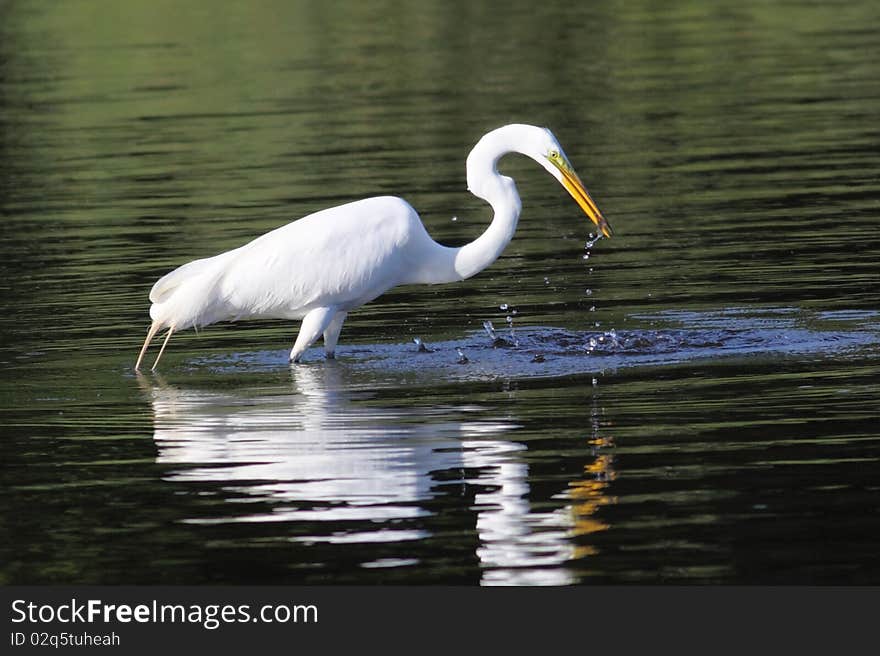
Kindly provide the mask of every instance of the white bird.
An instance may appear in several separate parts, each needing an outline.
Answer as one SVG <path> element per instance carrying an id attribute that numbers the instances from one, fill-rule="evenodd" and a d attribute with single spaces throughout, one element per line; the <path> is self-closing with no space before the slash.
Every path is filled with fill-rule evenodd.
<path id="1" fill-rule="evenodd" d="M 431 238 L 414 209 L 399 197 L 373 197 L 317 212 L 267 233 L 234 250 L 185 264 L 157 280 L 150 293 L 152 322 L 134 368 L 138 370 L 151 339 L 163 328 L 169 329 L 153 367 L 154 371 L 172 334 L 187 328 L 243 319 L 302 319 L 300 330 L 290 354 L 290 360 L 297 363 L 307 348 L 323 334 L 326 356 L 332 358 L 347 313 L 398 285 L 447 283 L 467 279 L 489 266 L 499 257 L 514 235 L 522 204 L 513 179 L 497 173 L 497 161 L 507 153 L 521 153 L 536 161 L 560 182 L 606 238 L 611 236 L 611 229 L 593 201 L 553 134 L 548 129 L 513 123 L 484 134 L 468 156 L 466 163 L 468 191 L 489 203 L 495 213 L 490 225 L 479 238 L 459 248 L 442 246 Z"/>

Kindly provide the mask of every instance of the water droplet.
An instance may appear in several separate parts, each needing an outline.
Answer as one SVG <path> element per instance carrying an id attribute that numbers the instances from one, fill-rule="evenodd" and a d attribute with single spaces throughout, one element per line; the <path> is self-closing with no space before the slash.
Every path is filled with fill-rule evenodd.
<path id="1" fill-rule="evenodd" d="M 483 326 L 488 335 L 492 340 L 496 340 L 497 338 L 492 322 L 487 320 L 483 322 Z"/>
<path id="2" fill-rule="evenodd" d="M 456 350 L 459 357 L 457 361 L 457 364 L 466 364 L 470 361 L 469 360 L 465 354 L 463 353 L 462 349 L 457 347 Z"/>
<path id="3" fill-rule="evenodd" d="M 592 274 L 594 269 L 592 268 L 594 267 L 591 267 L 588 269 L 588 273 L 591 274 Z"/>
<path id="4" fill-rule="evenodd" d="M 585 290 L 585 295 L 587 296 L 591 296 L 593 293 L 592 289 L 589 288 Z"/>
<path id="5" fill-rule="evenodd" d="M 457 216 L 453 216 L 451 219 L 452 222 L 456 222 L 458 219 L 458 217 Z"/>
<path id="6" fill-rule="evenodd" d="M 535 353 L 532 359 L 532 362 L 538 363 L 546 361 L 543 355 L 539 353 L 536 354 Z"/>
<path id="7" fill-rule="evenodd" d="M 598 385 L 598 380 L 597 378 L 593 378 L 592 380 L 592 384 L 594 387 Z"/>
<path id="8" fill-rule="evenodd" d="M 514 316 L 516 316 L 518 312 L 516 309 L 512 309 L 514 310 L 511 310 L 511 314 Z"/>
<path id="9" fill-rule="evenodd" d="M 597 342 L 596 339 L 591 337 L 589 340 L 589 344 L 591 348 L 595 348 L 597 346 Z"/>
<path id="10" fill-rule="evenodd" d="M 510 326 L 513 322 L 513 319 L 511 315 L 507 315 L 506 317 L 506 321 Z"/>
<path id="11" fill-rule="evenodd" d="M 583 260 L 589 260 L 590 258 L 590 253 L 585 253 L 582 257 Z"/>
<path id="12" fill-rule="evenodd" d="M 544 277 L 544 283 L 545 285 L 549 285 L 550 284 L 550 280 L 549 277 Z"/>
<path id="13" fill-rule="evenodd" d="M 499 310 L 503 311 L 507 311 L 509 309 L 509 305 L 506 303 L 504 303 L 499 306 Z"/>
<path id="14" fill-rule="evenodd" d="M 602 238 L 601 233 L 597 234 L 589 233 L 588 238 L 585 245 L 585 249 L 589 249 L 593 247 L 598 240 Z"/>
<path id="15" fill-rule="evenodd" d="M 595 312 L 596 310 L 596 306 L 594 305 L 589 308 L 590 313 L 591 312 Z"/>

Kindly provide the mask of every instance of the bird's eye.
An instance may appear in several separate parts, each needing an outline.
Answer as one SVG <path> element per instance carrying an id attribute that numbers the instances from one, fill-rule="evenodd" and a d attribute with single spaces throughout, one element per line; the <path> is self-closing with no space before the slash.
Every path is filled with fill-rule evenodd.
<path id="1" fill-rule="evenodd" d="M 549 151 L 549 158 L 554 160 L 559 158 L 559 154 L 558 150 L 554 149 L 553 149 Z"/>

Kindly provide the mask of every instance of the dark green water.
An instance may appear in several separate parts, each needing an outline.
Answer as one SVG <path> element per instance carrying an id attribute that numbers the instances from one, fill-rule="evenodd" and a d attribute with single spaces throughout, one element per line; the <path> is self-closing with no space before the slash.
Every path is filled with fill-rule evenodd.
<path id="1" fill-rule="evenodd" d="M 149 1 L 0 4 L 0 401 L 3 492 L 0 511 L 0 583 L 382 583 L 561 584 L 598 582 L 879 583 L 880 541 L 880 11 L 876 3 L 744 2 L 230 3 Z M 589 225 L 557 184 L 530 161 L 511 157 L 502 163 L 524 197 L 521 227 L 504 256 L 480 276 L 456 285 L 399 288 L 349 316 L 336 362 L 326 364 L 316 348 L 295 368 L 285 362 L 297 327 L 276 322 L 216 326 L 174 338 L 158 375 L 137 376 L 131 369 L 148 324 L 148 289 L 159 276 L 188 260 L 217 253 L 317 209 L 372 195 L 401 194 L 419 210 L 430 232 L 449 245 L 475 238 L 490 211 L 465 191 L 464 157 L 483 132 L 514 120 L 551 127 L 617 232 L 582 258 Z M 494 347 L 484 320 L 512 345 Z M 415 336 L 434 348 L 419 354 Z"/>

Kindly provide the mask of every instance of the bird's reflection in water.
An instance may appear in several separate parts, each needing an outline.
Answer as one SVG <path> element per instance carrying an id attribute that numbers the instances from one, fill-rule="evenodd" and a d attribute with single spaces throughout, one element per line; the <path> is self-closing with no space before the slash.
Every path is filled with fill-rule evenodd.
<path id="1" fill-rule="evenodd" d="M 299 522 L 290 539 L 308 543 L 400 543 L 400 562 L 410 562 L 408 545 L 434 534 L 428 501 L 459 485 L 472 485 L 476 491 L 470 506 L 478 536 L 477 554 L 485 584 L 564 584 L 572 581 L 571 571 L 563 563 L 589 553 L 576 546 L 571 537 L 584 533 L 593 512 L 603 502 L 603 484 L 585 467 L 585 481 L 573 481 L 563 493 L 569 500 L 548 511 L 534 509 L 529 498 L 529 467 L 522 456 L 527 446 L 510 438 L 519 427 L 514 417 L 500 416 L 483 407 L 381 407 L 369 400 L 371 395 L 350 384 L 350 372 L 336 362 L 314 366 L 291 366 L 292 385 L 222 392 L 182 388 L 164 383 L 160 378 L 139 378 L 152 404 L 158 463 L 167 467 L 167 480 L 220 487 L 229 498 L 222 515 L 187 517 L 188 523 Z M 263 503 L 240 503 L 244 498 Z"/>
<path id="2" fill-rule="evenodd" d="M 498 487 L 495 491 L 477 496 L 477 508 L 488 509 L 478 514 L 477 523 L 480 539 L 479 557 L 484 568 L 483 583 L 498 585 L 563 585 L 575 582 L 574 572 L 561 564 L 597 554 L 587 539 L 590 534 L 609 529 L 609 525 L 595 516 L 600 507 L 614 502 L 615 498 L 608 493 L 608 486 L 615 477 L 613 458 L 606 450 L 614 444 L 611 438 L 601 436 L 600 408 L 595 394 L 592 401 L 590 434 L 586 442 L 591 456 L 584 465 L 582 476 L 570 481 L 566 489 L 558 494 L 569 502 L 551 511 L 535 511 L 529 499 L 529 471 L 526 463 L 514 458 L 505 458 L 494 462 L 486 460 L 487 483 L 494 479 Z"/>

